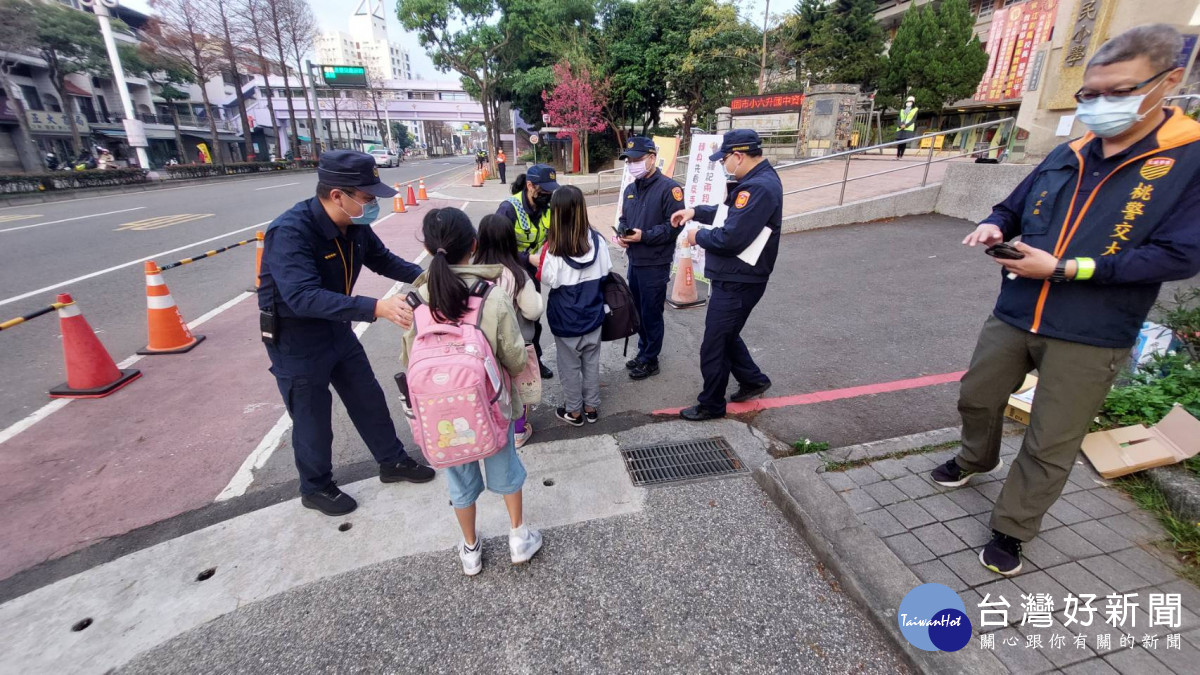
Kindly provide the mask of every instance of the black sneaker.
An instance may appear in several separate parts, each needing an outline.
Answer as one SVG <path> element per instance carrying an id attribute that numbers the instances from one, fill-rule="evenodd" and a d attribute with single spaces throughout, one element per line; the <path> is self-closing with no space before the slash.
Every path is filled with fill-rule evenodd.
<path id="1" fill-rule="evenodd" d="M 380 480 L 384 483 L 402 482 L 425 483 L 433 480 L 436 474 L 432 468 L 420 464 L 411 459 L 406 453 L 396 462 L 380 464 Z"/>
<path id="2" fill-rule="evenodd" d="M 706 410 L 697 405 L 683 410 L 679 413 L 681 418 L 690 421 L 702 421 L 721 418 L 725 417 L 725 412 L 717 413 Z"/>
<path id="3" fill-rule="evenodd" d="M 304 507 L 316 510 L 328 516 L 341 516 L 353 512 L 357 506 L 357 502 L 351 497 L 340 490 L 332 481 L 326 488 L 314 493 L 302 495 L 301 502 Z"/>
<path id="4" fill-rule="evenodd" d="M 630 378 L 634 380 L 643 380 L 660 373 L 660 368 L 657 362 L 645 363 L 640 364 L 635 368 L 629 371 Z"/>
<path id="5" fill-rule="evenodd" d="M 730 398 L 731 402 L 743 402 L 760 395 L 766 392 L 771 386 L 769 379 L 767 382 L 759 385 L 748 386 L 740 385 L 736 392 Z"/>
<path id="6" fill-rule="evenodd" d="M 584 411 L 584 418 L 587 423 L 597 423 L 599 415 L 598 409 L 591 411 Z"/>
<path id="7" fill-rule="evenodd" d="M 975 472 L 966 470 L 960 467 L 953 458 L 942 465 L 935 468 L 931 473 L 931 479 L 937 484 L 948 487 L 959 487 L 965 485 L 971 477 L 980 473 L 991 473 L 1001 468 L 1004 463 L 999 459 L 997 465 L 987 472 Z"/>
<path id="8" fill-rule="evenodd" d="M 625 366 L 627 370 L 633 370 L 637 368 L 642 365 L 642 362 L 637 359 L 632 359 L 626 362 Z"/>
<path id="9" fill-rule="evenodd" d="M 549 368 L 545 365 L 539 362 L 540 372 L 541 377 L 543 380 L 550 379 L 554 378 L 554 372 Z"/>
<path id="10" fill-rule="evenodd" d="M 583 415 L 572 416 L 566 411 L 565 407 L 557 407 L 555 413 L 556 417 L 557 417 L 570 425 L 576 427 L 582 427 L 585 423 Z"/>
<path id="11" fill-rule="evenodd" d="M 988 569 L 1005 576 L 1011 576 L 1019 573 L 1022 567 L 1021 552 L 1023 542 L 1013 537 L 993 530 L 993 538 L 980 552 L 979 557 L 981 564 Z"/>

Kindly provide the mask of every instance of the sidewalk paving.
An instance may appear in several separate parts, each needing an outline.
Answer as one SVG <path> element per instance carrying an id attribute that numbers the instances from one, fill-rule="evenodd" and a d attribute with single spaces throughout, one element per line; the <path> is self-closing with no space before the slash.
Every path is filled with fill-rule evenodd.
<path id="1" fill-rule="evenodd" d="M 1004 439 L 1002 471 L 972 478 L 966 487 L 946 489 L 929 480 L 929 471 L 956 454 L 958 448 L 862 461 L 865 447 L 779 461 L 789 469 L 777 473 L 788 495 L 802 501 L 802 512 L 835 495 L 827 506 L 842 510 L 851 521 L 844 528 L 866 525 L 875 540 L 886 545 L 884 563 L 876 560 L 870 574 L 891 577 L 897 587 L 882 591 L 879 579 L 865 580 L 867 601 L 898 608 L 902 595 L 918 583 L 940 583 L 956 591 L 966 604 L 975 634 L 963 652 L 992 653 L 1010 672 L 1131 673 L 1195 673 L 1200 659 L 1200 590 L 1179 576 L 1178 562 L 1155 545 L 1166 537 L 1158 521 L 1096 472 L 1081 454 L 1061 498 L 1047 513 L 1041 535 L 1024 546 L 1023 572 L 1007 579 L 982 567 L 977 553 L 991 538 L 990 513 L 1023 438 L 1023 432 Z M 1181 608 L 1177 626 L 1150 625 L 1149 593 L 1180 594 Z M 1023 624 L 1025 595 L 1047 593 L 1054 601 L 1049 629 Z M 1090 627 L 1071 622 L 1063 604 L 1067 595 L 1094 594 L 1096 613 Z M 1107 595 L 1138 594 L 1129 600 L 1137 606 L 1126 621 L 1109 620 Z M 1008 601 L 1006 627 L 995 626 L 997 615 L 989 614 L 989 626 L 981 627 L 983 598 Z M 862 462 L 845 471 L 821 462 L 848 458 Z M 844 561 L 850 576 L 861 576 L 861 561 Z M 813 482 L 803 476 L 814 473 L 825 494 L 812 495 Z M 896 450 L 894 446 L 877 449 L 876 456 Z M 1085 623 L 1086 613 L 1080 612 L 1075 619 Z M 1040 640 L 1040 648 L 1028 643 Z"/>

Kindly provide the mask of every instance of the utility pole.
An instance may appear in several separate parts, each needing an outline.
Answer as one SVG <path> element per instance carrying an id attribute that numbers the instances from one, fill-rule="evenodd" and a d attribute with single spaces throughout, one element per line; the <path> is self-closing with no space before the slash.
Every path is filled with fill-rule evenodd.
<path id="1" fill-rule="evenodd" d="M 151 169 L 146 147 L 147 143 L 144 125 L 140 119 L 136 118 L 112 30 L 109 10 L 117 8 L 118 0 L 81 0 L 81 4 L 87 7 L 92 7 L 98 19 L 115 80 L 114 84 L 119 94 L 123 106 L 125 131 L 129 145 L 135 149 L 140 167 L 147 170 Z"/>
<path id="2" fill-rule="evenodd" d="M 310 79 L 312 83 L 313 97 L 313 106 L 314 120 L 316 128 L 310 131 L 320 147 L 328 149 L 331 146 L 325 144 L 324 135 L 324 126 L 321 120 L 319 102 L 319 93 L 317 80 L 313 72 L 313 67 L 310 60 L 306 59 L 305 64 L 307 75 Z M 330 145 L 332 144 L 332 136 L 330 136 Z"/>
<path id="3" fill-rule="evenodd" d="M 766 0 L 764 12 L 763 35 L 761 59 L 760 72 L 760 78 L 758 92 L 761 96 L 765 90 L 765 78 L 767 51 L 767 33 L 769 17 L 769 4 L 770 0 Z"/>

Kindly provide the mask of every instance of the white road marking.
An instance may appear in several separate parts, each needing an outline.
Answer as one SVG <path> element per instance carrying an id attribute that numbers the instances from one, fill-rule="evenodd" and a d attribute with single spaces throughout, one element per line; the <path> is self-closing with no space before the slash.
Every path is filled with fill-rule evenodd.
<path id="1" fill-rule="evenodd" d="M 25 418 L 0 432 L 0 446 L 4 443 L 58 410 L 64 407 L 74 399 L 55 399 Z M 186 325 L 193 330 L 199 326 L 231 308 L 247 298 L 255 296 L 255 292 L 244 292 Z M 142 359 L 143 355 L 135 354 L 116 364 L 119 369 L 125 369 L 129 368 Z"/>
<path id="2" fill-rule="evenodd" d="M 136 194 L 151 194 L 159 192 L 201 188 L 211 185 L 224 185 L 261 180 L 261 177 L 252 178 L 197 184 L 187 185 L 175 187 L 146 190 Z M 118 197 L 128 199 L 132 197 L 131 193 L 117 193 L 113 194 L 101 195 L 40 203 L 41 206 L 48 206 L 66 203 Z M 19 208 L 27 208 L 31 205 L 16 205 L 18 206 L 0 207 L 0 211 Z"/>
<path id="3" fill-rule="evenodd" d="M 121 225 L 112 231 L 147 231 L 166 228 L 175 224 L 181 224 L 213 216 L 215 214 L 174 214 L 176 215 L 162 216 L 126 223 Z"/>
<path id="4" fill-rule="evenodd" d="M 0 233 L 3 233 L 33 228 L 42 226 L 79 220 L 89 218 L 93 218 L 144 209 L 147 207 L 142 206 L 96 214 L 91 214 L 70 218 L 33 224 L 9 228 L 0 230 Z"/>
<path id="5" fill-rule="evenodd" d="M 219 502 L 244 495 L 252 483 L 254 477 L 253 472 L 263 467 L 278 447 L 280 442 L 291 426 L 291 419 L 289 413 L 285 412 L 240 466 L 225 488 L 218 494 L 214 501 Z M 353 329 L 356 336 L 360 338 L 372 324 L 371 322 L 360 322 Z M 405 284 L 397 281 L 383 297 L 385 299 L 397 294 Z M 424 253 L 414 262 L 418 264 L 425 257 Z"/>
<path id="6" fill-rule="evenodd" d="M 291 186 L 299 184 L 299 182 L 293 182 L 289 183 L 267 186 L 254 189 L 257 191 L 272 189 L 280 187 Z"/>
<path id="7" fill-rule="evenodd" d="M 147 261 L 208 243 L 268 225 L 271 221 L 264 221 L 260 223 L 242 228 L 206 239 L 144 257 L 78 277 L 54 284 L 46 287 L 8 298 L 0 301 L 1 306 L 21 300 L 52 290 L 125 268 L 143 263 Z"/>

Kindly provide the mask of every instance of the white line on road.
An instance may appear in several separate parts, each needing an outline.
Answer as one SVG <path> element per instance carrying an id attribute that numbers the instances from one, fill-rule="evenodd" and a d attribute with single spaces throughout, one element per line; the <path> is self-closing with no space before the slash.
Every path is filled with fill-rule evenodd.
<path id="1" fill-rule="evenodd" d="M 219 502 L 244 495 L 254 480 L 253 472 L 263 467 L 278 447 L 284 435 L 292 427 L 289 413 L 285 412 L 241 465 L 228 484 L 213 501 Z M 353 328 L 355 335 L 360 338 L 372 324 L 371 322 L 361 322 Z M 397 281 L 384 296 L 385 299 L 396 295 L 405 284 Z M 414 263 L 419 265 L 426 255 L 424 250 Z"/>
<path id="2" fill-rule="evenodd" d="M 25 418 L 0 432 L 0 446 L 17 435 L 58 410 L 64 407 L 74 399 L 55 399 Z M 244 292 L 186 325 L 193 330 L 199 326 L 231 308 L 247 298 L 255 296 L 255 292 Z M 143 355 L 134 354 L 117 364 L 118 369 L 129 368 L 142 359 Z"/>
<path id="3" fill-rule="evenodd" d="M 272 189 L 280 187 L 291 186 L 299 184 L 299 182 L 293 182 L 289 183 L 267 186 L 254 189 L 257 191 Z"/>
<path id="4" fill-rule="evenodd" d="M 0 230 L 0 233 L 4 233 L 9 232 L 39 227 L 45 225 L 56 224 L 89 218 L 93 218 L 143 209 L 147 207 L 142 206 L 96 214 L 90 214 L 82 216 L 15 227 Z"/>
<path id="5" fill-rule="evenodd" d="M 28 298 L 57 288 L 89 279 L 164 256 L 261 227 L 270 223 L 272 221 L 264 221 L 260 223 L 242 228 L 206 239 L 141 258 L 71 279 L 6 299 L 0 301 L 0 306 Z"/>

